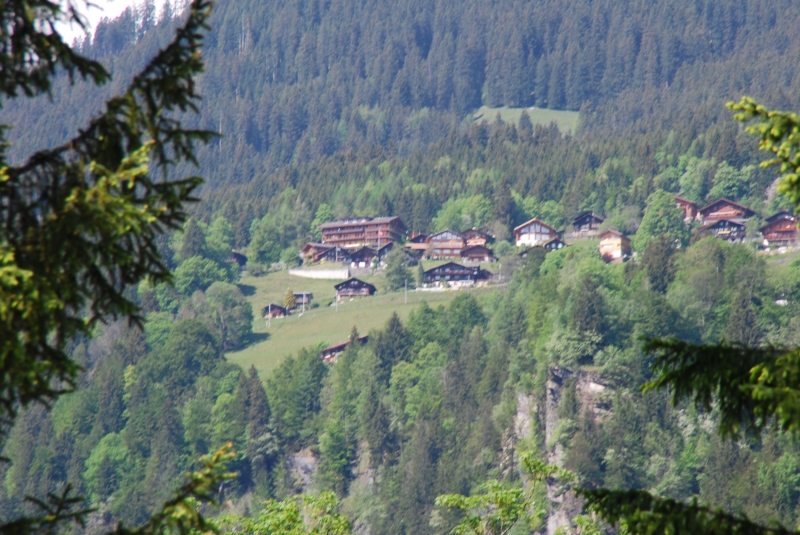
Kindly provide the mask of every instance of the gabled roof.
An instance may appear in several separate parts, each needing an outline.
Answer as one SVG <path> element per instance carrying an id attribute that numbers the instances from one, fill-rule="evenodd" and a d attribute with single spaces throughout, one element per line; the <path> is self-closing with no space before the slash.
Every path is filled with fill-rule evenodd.
<path id="1" fill-rule="evenodd" d="M 705 217 L 706 213 L 711 211 L 720 204 L 725 203 L 737 208 L 744 210 L 745 212 L 744 217 L 752 217 L 756 213 L 748 208 L 740 204 L 730 200 L 726 198 L 721 198 L 698 210 Z"/>
<path id="2" fill-rule="evenodd" d="M 337 291 L 343 288 L 370 288 L 374 291 L 376 290 L 375 286 L 360 280 L 356 278 L 352 278 L 337 284 L 333 286 Z"/>
<path id="3" fill-rule="evenodd" d="M 366 246 L 364 246 L 349 254 L 353 257 L 368 255 L 373 257 L 377 254 L 376 250 Z"/>
<path id="4" fill-rule="evenodd" d="M 621 232 L 615 229 L 610 228 L 598 234 L 598 238 L 602 239 L 603 238 L 608 235 L 611 235 L 621 237 L 627 239 L 627 236 L 626 236 Z"/>
<path id="5" fill-rule="evenodd" d="M 473 227 L 473 228 L 467 230 L 460 233 L 463 237 L 468 238 L 472 236 L 479 236 L 483 237 L 487 239 L 494 239 L 494 236 L 487 231 L 481 229 L 477 229 Z"/>
<path id="6" fill-rule="evenodd" d="M 428 236 L 428 235 L 420 233 L 416 235 L 409 240 L 409 243 L 423 243 L 427 240 Z"/>
<path id="7" fill-rule="evenodd" d="M 462 239 L 463 241 L 463 236 L 459 233 L 451 230 L 449 229 L 445 229 L 443 230 L 433 234 L 429 235 L 427 239 L 428 242 L 432 241 L 436 237 L 446 233 L 450 233 Z"/>
<path id="8" fill-rule="evenodd" d="M 514 228 L 514 232 L 534 223 L 538 223 L 543 226 L 546 227 L 555 233 L 558 233 L 558 230 L 552 226 L 537 218 L 533 218 L 528 221 Z"/>
<path id="9" fill-rule="evenodd" d="M 329 249 L 335 247 L 332 244 L 324 243 L 309 242 L 300 250 L 304 252 L 311 249 Z"/>
<path id="10" fill-rule="evenodd" d="M 445 270 L 445 268 L 453 269 L 465 272 L 469 271 L 475 273 L 481 268 L 475 267 L 471 267 L 463 266 L 454 262 L 448 262 L 446 263 L 432 268 L 425 271 L 425 274 L 432 273 L 432 272 Z"/>
<path id="11" fill-rule="evenodd" d="M 783 218 L 775 219 L 771 221 L 768 220 L 768 223 L 760 228 L 759 227 L 759 231 L 762 232 L 767 231 L 774 227 L 776 227 L 782 224 L 790 224 L 796 228 L 797 224 L 796 218 L 790 217 L 788 218 Z"/>
<path id="12" fill-rule="evenodd" d="M 585 211 L 576 216 L 573 221 L 573 224 L 578 224 L 582 220 L 589 217 L 593 218 L 603 223 L 604 219 L 591 211 Z"/>
<path id="13" fill-rule="evenodd" d="M 786 219 L 795 220 L 795 217 L 790 212 L 786 211 L 780 211 L 766 219 L 766 223 L 771 223 L 775 221 Z"/>
<path id="14" fill-rule="evenodd" d="M 542 245 L 542 247 L 547 248 L 557 248 L 566 247 L 570 245 L 558 238 L 555 238 Z M 562 244 L 561 247 L 558 247 L 558 244 Z"/>
<path id="15" fill-rule="evenodd" d="M 678 196 L 673 197 L 675 198 L 675 199 L 678 203 L 692 205 L 696 207 L 699 206 L 695 202 L 685 198 Z"/>
<path id="16" fill-rule="evenodd" d="M 480 245 L 475 245 L 466 247 L 461 250 L 461 256 L 466 256 L 470 252 L 481 251 L 487 253 L 491 256 L 494 256 L 492 250 L 486 246 Z"/>

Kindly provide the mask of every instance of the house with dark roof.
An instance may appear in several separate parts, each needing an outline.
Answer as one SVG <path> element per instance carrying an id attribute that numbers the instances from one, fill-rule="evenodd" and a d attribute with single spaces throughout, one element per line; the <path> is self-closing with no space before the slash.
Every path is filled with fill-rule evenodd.
<path id="1" fill-rule="evenodd" d="M 755 215 L 754 211 L 742 205 L 728 199 L 721 198 L 700 209 L 699 212 L 701 218 L 704 223 L 721 220 L 726 220 L 741 223 Z"/>
<path id="2" fill-rule="evenodd" d="M 465 239 L 465 246 L 469 247 L 477 245 L 484 246 L 494 241 L 494 236 L 487 231 L 474 228 L 460 232 L 460 235 Z"/>
<path id="3" fill-rule="evenodd" d="M 474 284 L 491 278 L 491 273 L 476 266 L 464 266 L 451 262 L 444 264 L 425 271 L 423 280 L 424 284 L 432 284 L 440 286 L 461 286 Z"/>
<path id="4" fill-rule="evenodd" d="M 320 355 L 321 359 L 325 362 L 335 363 L 339 354 L 343 353 L 351 341 L 347 339 L 347 341 L 327 347 L 321 350 Z M 365 345 L 368 341 L 368 335 L 365 335 L 358 338 L 359 345 Z"/>
<path id="5" fill-rule="evenodd" d="M 461 250 L 466 246 L 466 242 L 463 236 L 459 233 L 447 229 L 429 236 L 427 239 L 426 249 L 424 255 L 428 258 L 437 259 L 457 259 L 461 257 Z"/>
<path id="6" fill-rule="evenodd" d="M 274 303 L 269 305 L 262 308 L 261 314 L 262 318 L 267 319 L 282 317 L 288 316 L 288 312 L 285 307 Z"/>
<path id="7" fill-rule="evenodd" d="M 492 250 L 485 246 L 481 245 L 476 245 L 472 246 L 468 246 L 461 250 L 461 260 L 468 262 L 492 262 L 496 260 Z"/>
<path id="8" fill-rule="evenodd" d="M 318 226 L 322 233 L 322 243 L 337 245 L 348 248 L 357 248 L 364 245 L 375 246 L 381 246 L 389 242 L 400 241 L 405 233 L 406 228 L 400 217 L 393 216 L 389 217 L 361 217 L 326 223 Z"/>
<path id="9" fill-rule="evenodd" d="M 603 223 L 604 219 L 598 215 L 590 211 L 586 211 L 578 215 L 573 221 L 573 235 L 579 237 L 596 236 L 599 230 L 600 225 Z"/>
<path id="10" fill-rule="evenodd" d="M 373 295 L 376 291 L 376 287 L 370 284 L 356 278 L 352 278 L 345 281 L 334 285 L 336 292 L 336 299 L 339 300 L 350 297 L 361 297 Z"/>
<path id="11" fill-rule="evenodd" d="M 767 219 L 767 223 L 759 229 L 763 236 L 763 245 L 767 247 L 772 246 L 788 246 L 796 243 L 798 236 L 797 219 L 788 212 L 780 212 Z"/>

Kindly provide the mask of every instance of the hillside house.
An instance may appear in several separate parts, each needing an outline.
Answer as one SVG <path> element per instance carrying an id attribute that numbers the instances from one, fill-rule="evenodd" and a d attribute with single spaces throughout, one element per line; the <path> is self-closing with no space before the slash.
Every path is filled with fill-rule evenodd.
<path id="1" fill-rule="evenodd" d="M 546 243 L 542 244 L 542 247 L 549 251 L 561 249 L 570 245 L 557 238 L 556 238 Z"/>
<path id="2" fill-rule="evenodd" d="M 514 228 L 515 241 L 516 246 L 532 246 L 542 244 L 550 241 L 559 237 L 559 233 L 557 229 L 545 223 L 537 218 L 534 218 Z"/>
<path id="3" fill-rule="evenodd" d="M 767 247 L 772 246 L 788 246 L 796 243 L 798 236 L 797 219 L 787 212 L 780 212 L 767 219 L 767 224 L 759 229 L 764 238 L 763 245 Z"/>
<path id="4" fill-rule="evenodd" d="M 377 252 L 373 249 L 368 247 L 363 247 L 351 253 L 349 261 L 352 267 L 363 268 L 369 267 L 377 256 Z"/>
<path id="5" fill-rule="evenodd" d="M 690 200 L 677 196 L 675 196 L 676 206 L 684 211 L 684 216 L 683 220 L 687 223 L 693 221 L 698 217 L 699 209 L 697 204 Z"/>
<path id="6" fill-rule="evenodd" d="M 485 262 L 492 262 L 496 260 L 491 249 L 482 245 L 466 246 L 461 252 L 461 258 L 463 261 L 476 263 Z"/>
<path id="7" fill-rule="evenodd" d="M 335 363 L 339 354 L 343 353 L 350 343 L 350 339 L 348 341 L 333 345 L 323 349 L 320 353 L 321 359 L 325 362 L 330 362 Z M 368 335 L 359 336 L 358 340 L 361 345 L 365 345 L 368 341 Z"/>
<path id="8" fill-rule="evenodd" d="M 269 305 L 262 308 L 261 316 L 265 319 L 271 319 L 288 316 L 288 312 L 285 307 L 274 303 Z"/>
<path id="9" fill-rule="evenodd" d="M 313 294 L 310 292 L 294 292 L 293 295 L 294 295 L 297 306 L 309 306 L 313 298 Z"/>
<path id="10" fill-rule="evenodd" d="M 427 244 L 425 254 L 426 258 L 449 259 L 456 259 L 461 257 L 461 251 L 466 245 L 464 238 L 458 233 L 448 229 L 429 236 L 427 240 Z"/>
<path id="11" fill-rule="evenodd" d="M 699 210 L 701 220 L 705 223 L 709 223 L 713 221 L 726 220 L 741 223 L 755 215 L 753 211 L 746 207 L 728 199 L 722 198 L 704 207 Z"/>
<path id="12" fill-rule="evenodd" d="M 352 251 L 339 246 L 334 246 L 329 248 L 320 250 L 318 254 L 313 257 L 313 262 L 317 263 L 320 262 L 329 262 L 350 264 Z"/>
<path id="13" fill-rule="evenodd" d="M 745 227 L 744 223 L 731 220 L 722 219 L 720 220 L 712 221 L 702 226 L 698 229 L 698 233 L 712 235 L 718 238 L 731 242 L 744 242 L 746 235 Z"/>
<path id="14" fill-rule="evenodd" d="M 491 278 L 491 273 L 477 266 L 473 267 L 464 266 L 451 262 L 447 263 L 425 271 L 423 282 L 427 284 L 457 286 L 472 285 L 479 281 Z"/>
<path id="15" fill-rule="evenodd" d="M 373 295 L 376 291 L 375 286 L 355 278 L 351 278 L 341 283 L 334 285 L 336 292 L 336 299 L 339 300 L 350 297 L 361 297 Z"/>
<path id="16" fill-rule="evenodd" d="M 590 211 L 579 214 L 573 221 L 573 235 L 581 237 L 596 236 L 598 235 L 600 225 L 603 223 L 604 219 Z"/>
<path id="17" fill-rule="evenodd" d="M 368 217 L 348 219 L 340 221 L 326 223 L 318 227 L 322 233 L 322 242 L 326 244 L 337 245 L 348 248 L 357 248 L 365 245 L 379 247 L 389 242 L 400 241 L 406 230 L 405 225 L 399 217 L 393 216 L 391 217 L 380 217 L 372 218 Z"/>
<path id="18" fill-rule="evenodd" d="M 631 246 L 629 238 L 618 231 L 613 229 L 609 229 L 597 235 L 600 240 L 599 247 L 600 254 L 604 261 L 616 263 L 621 262 L 628 258 L 632 252 Z"/>
<path id="19" fill-rule="evenodd" d="M 494 241 L 494 236 L 485 231 L 474 228 L 469 229 L 460 233 L 463 238 L 464 238 L 466 247 L 477 246 L 485 246 L 493 241 Z"/>
<path id="20" fill-rule="evenodd" d="M 231 263 L 236 263 L 240 269 L 244 269 L 246 264 L 248 260 L 245 255 L 240 253 L 234 249 L 231 254 L 226 260 L 226 262 Z"/>
<path id="21" fill-rule="evenodd" d="M 308 242 L 304 246 L 300 251 L 299 256 L 305 260 L 309 259 L 313 260 L 319 255 L 324 252 L 328 251 L 334 248 L 334 245 L 326 244 L 322 243 Z"/>

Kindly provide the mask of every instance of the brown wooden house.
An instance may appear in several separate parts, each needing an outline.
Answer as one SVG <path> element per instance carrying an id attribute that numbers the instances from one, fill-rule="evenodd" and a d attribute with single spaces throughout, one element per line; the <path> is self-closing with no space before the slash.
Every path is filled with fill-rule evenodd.
<path id="1" fill-rule="evenodd" d="M 604 219 L 590 211 L 586 211 L 578 215 L 573 221 L 573 234 L 576 236 L 586 237 L 587 236 L 596 236 L 598 233 L 600 225 L 603 223 Z"/>
<path id="2" fill-rule="evenodd" d="M 297 306 L 305 305 L 306 306 L 310 304 L 313 298 L 313 294 L 310 292 L 294 292 L 293 295 L 294 295 Z"/>
<path id="3" fill-rule="evenodd" d="M 459 234 L 465 239 L 465 246 L 469 247 L 474 246 L 485 246 L 494 240 L 494 236 L 487 232 L 476 228 L 472 228 L 462 232 Z"/>
<path id="4" fill-rule="evenodd" d="M 600 240 L 599 247 L 600 254 L 604 261 L 609 262 L 621 262 L 630 256 L 632 252 L 629 238 L 617 230 L 609 229 L 597 235 Z"/>
<path id="5" fill-rule="evenodd" d="M 315 259 L 319 255 L 324 252 L 328 251 L 334 248 L 336 246 L 329 244 L 322 243 L 308 242 L 300 251 L 300 256 L 304 259 Z"/>
<path id="6" fill-rule="evenodd" d="M 722 219 L 714 221 L 714 220 L 698 228 L 698 232 L 704 234 L 709 234 L 721 239 L 731 242 L 744 242 L 746 235 L 745 224 L 737 221 Z"/>
<path id="7" fill-rule="evenodd" d="M 427 242 L 425 256 L 429 258 L 450 259 L 456 259 L 461 257 L 461 251 L 466 245 L 464 238 L 458 233 L 448 229 L 429 236 Z"/>
<path id="8" fill-rule="evenodd" d="M 763 236 L 764 240 L 764 246 L 787 246 L 796 243 L 798 236 L 797 219 L 787 212 L 780 212 L 767 219 L 767 224 L 759 229 Z"/>
<path id="9" fill-rule="evenodd" d="M 536 218 L 534 218 L 514 228 L 515 242 L 517 246 L 530 246 L 542 244 L 550 241 L 559 237 L 559 231 L 550 225 Z"/>
<path id="10" fill-rule="evenodd" d="M 351 278 L 341 283 L 334 285 L 337 300 L 341 300 L 348 297 L 360 297 L 373 295 L 376 291 L 375 286 L 355 278 Z"/>
<path id="11" fill-rule="evenodd" d="M 708 223 L 714 221 L 723 220 L 734 221 L 738 223 L 746 220 L 755 215 L 752 210 L 742 205 L 728 199 L 722 198 L 700 209 L 699 212 L 703 222 Z"/>
<path id="12" fill-rule="evenodd" d="M 493 254 L 492 250 L 485 246 L 481 245 L 476 245 L 472 246 L 468 246 L 461 250 L 461 259 L 468 262 L 492 262 L 496 260 L 495 256 Z"/>
<path id="13" fill-rule="evenodd" d="M 474 267 L 463 266 L 452 262 L 447 263 L 425 271 L 423 282 L 426 284 L 451 285 L 457 285 L 473 284 L 479 281 L 491 278 L 491 273 L 476 266 Z"/>
<path id="14" fill-rule="evenodd" d="M 267 319 L 282 317 L 288 316 L 288 312 L 285 307 L 278 305 L 273 303 L 269 305 L 262 308 L 262 318 Z"/>
<path id="15" fill-rule="evenodd" d="M 326 223 L 318 227 L 322 232 L 322 240 L 324 244 L 338 245 L 343 247 L 356 248 L 364 245 L 381 246 L 389 242 L 399 241 L 405 233 L 406 229 L 400 217 L 392 216 L 390 217 L 370 217 L 356 218 Z"/>
<path id="16" fill-rule="evenodd" d="M 349 261 L 353 267 L 365 268 L 370 266 L 375 258 L 377 257 L 377 252 L 373 249 L 369 247 L 363 247 L 351 253 Z"/>
<path id="17" fill-rule="evenodd" d="M 348 341 L 333 345 L 323 349 L 320 353 L 320 356 L 324 362 L 335 362 L 338 355 L 345 351 L 345 350 L 350 343 L 350 339 Z M 358 340 L 361 345 L 365 345 L 368 341 L 368 335 L 359 336 Z"/>
<path id="18" fill-rule="evenodd" d="M 684 211 L 684 221 L 689 222 L 694 221 L 697 217 L 699 212 L 699 208 L 697 204 L 690 200 L 677 196 L 675 196 L 676 206 Z"/>
<path id="19" fill-rule="evenodd" d="M 321 250 L 318 254 L 313 257 L 313 262 L 323 262 L 321 261 L 338 263 L 338 262 L 350 264 L 352 251 L 339 246 L 334 246 L 329 248 Z"/>

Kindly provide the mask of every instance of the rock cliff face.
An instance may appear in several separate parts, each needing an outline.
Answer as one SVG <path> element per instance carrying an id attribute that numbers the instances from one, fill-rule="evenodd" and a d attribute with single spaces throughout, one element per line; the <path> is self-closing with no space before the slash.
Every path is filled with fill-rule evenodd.
<path id="1" fill-rule="evenodd" d="M 576 397 L 580 405 L 580 414 L 590 410 L 599 420 L 609 415 L 608 407 L 602 395 L 607 389 L 602 383 L 598 373 L 579 370 L 575 372 L 568 369 L 555 367 L 548 371 L 549 376 L 546 383 L 545 398 L 541 418 L 544 423 L 545 440 L 548 463 L 560 467 L 564 467 L 565 451 L 557 432 L 560 423 L 559 410 L 567 381 L 574 381 Z M 569 526 L 571 519 L 581 512 L 581 504 L 573 493 L 560 494 L 556 485 L 548 485 L 548 499 L 551 512 L 547 520 L 547 535 L 554 535 L 560 527 Z"/>

